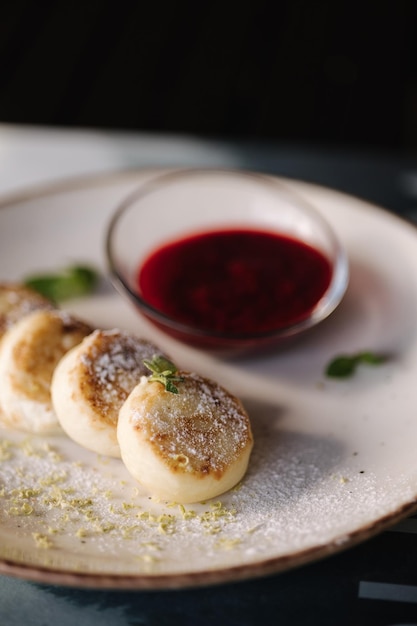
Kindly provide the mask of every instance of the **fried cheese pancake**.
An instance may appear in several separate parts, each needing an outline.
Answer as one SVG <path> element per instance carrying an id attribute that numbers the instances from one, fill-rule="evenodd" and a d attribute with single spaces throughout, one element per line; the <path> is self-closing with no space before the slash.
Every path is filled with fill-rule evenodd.
<path id="1" fill-rule="evenodd" d="M 65 355 L 58 364 L 53 375 L 52 388 L 53 404 L 60 423 L 67 435 L 82 446 L 100 454 L 116 457 L 120 457 L 120 451 L 116 433 L 119 410 L 128 395 L 147 371 L 143 359 L 151 359 L 159 350 L 154 344 L 117 329 L 110 330 L 96 330 L 79 345 Z"/>
<path id="2" fill-rule="evenodd" d="M 81 341 L 92 329 L 89 325 L 66 313 L 56 310 L 38 310 L 25 315 L 4 333 L 0 346 L 0 404 L 1 408 L 0 421 L 8 427 L 33 433 L 46 433 L 59 431 L 60 427 L 52 406 L 50 389 L 53 372 L 56 365 L 65 353 Z"/>
<path id="3" fill-rule="evenodd" d="M 52 310 L 56 308 L 52 302 L 32 289 L 21 284 L 9 283 L 0 283 L 0 340 L 7 330 L 23 317 L 36 310 Z"/>
<path id="4" fill-rule="evenodd" d="M 147 377 L 143 378 L 130 394 L 120 410 L 117 431 L 122 458 L 129 472 L 152 494 L 164 499 L 185 504 L 209 499 L 229 490 L 239 482 L 245 474 L 253 444 L 253 439 L 249 417 L 240 401 L 217 383 L 193 373 L 179 372 L 183 379 L 178 385 L 178 394 L 170 393 L 160 382 L 150 382 Z"/>

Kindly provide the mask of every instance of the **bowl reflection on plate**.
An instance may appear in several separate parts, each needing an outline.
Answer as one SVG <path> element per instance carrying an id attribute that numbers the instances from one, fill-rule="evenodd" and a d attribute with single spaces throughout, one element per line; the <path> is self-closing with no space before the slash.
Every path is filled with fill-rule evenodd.
<path id="1" fill-rule="evenodd" d="M 178 340 L 210 351 L 230 353 L 258 349 L 277 344 L 312 327 L 326 318 L 340 303 L 348 284 L 348 261 L 344 250 L 328 222 L 306 202 L 295 195 L 278 179 L 260 174 L 240 171 L 191 169 L 166 172 L 143 184 L 116 209 L 108 228 L 106 242 L 106 251 L 111 281 L 117 290 L 134 304 L 138 311 L 160 329 Z M 237 230 L 249 237 L 255 233 L 263 237 L 289 241 L 318 255 L 329 266 L 328 279 L 317 299 L 294 317 L 249 327 L 236 326 L 228 318 L 227 307 L 216 306 L 224 309 L 225 327 L 206 320 L 201 325 L 198 318 L 187 318 L 158 303 L 144 289 L 144 282 L 140 283 L 139 276 L 151 257 L 183 242 L 226 233 L 236 235 Z M 178 293 L 184 293 L 185 273 L 193 267 L 194 275 L 204 275 L 202 261 L 189 258 L 176 278 L 178 288 L 171 284 L 171 304 Z M 172 280 L 173 264 L 169 259 L 149 280 L 153 289 Z M 258 281 L 254 294 L 238 305 L 242 310 L 257 308 L 260 315 L 262 295 Z M 311 263 L 307 261 L 298 271 L 305 283 L 297 287 L 307 291 Z M 262 286 L 266 296 L 279 285 L 280 280 L 270 280 Z M 235 298 L 233 280 L 221 297 Z M 225 271 L 218 271 L 214 281 L 226 280 L 226 264 Z M 211 256 L 219 256 L 220 248 L 215 242 Z"/>

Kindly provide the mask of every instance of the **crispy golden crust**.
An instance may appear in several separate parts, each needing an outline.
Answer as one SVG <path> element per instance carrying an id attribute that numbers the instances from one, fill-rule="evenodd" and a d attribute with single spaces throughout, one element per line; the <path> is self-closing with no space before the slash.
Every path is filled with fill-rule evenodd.
<path id="1" fill-rule="evenodd" d="M 36 310 L 52 310 L 55 308 L 53 303 L 38 293 L 31 289 L 20 284 L 8 283 L 0 283 L 0 339 L 8 329 L 23 317 Z"/>
<path id="2" fill-rule="evenodd" d="M 142 360 L 152 358 L 153 354 L 161 352 L 156 346 L 121 330 L 95 330 L 80 346 L 77 354 L 77 358 L 72 368 L 72 372 L 76 372 L 77 386 L 84 399 L 98 419 L 113 425 L 117 423 L 119 409 L 141 377 L 148 372 Z"/>
<path id="3" fill-rule="evenodd" d="M 192 474 L 196 477 L 203 478 L 209 474 L 219 481 L 231 465 L 243 454 L 252 448 L 253 440 L 249 418 L 240 400 L 213 381 L 193 373 L 179 372 L 185 380 L 178 385 L 179 393 L 174 394 L 165 390 L 160 383 L 142 383 L 131 400 L 131 419 L 132 427 L 151 448 L 156 456 L 174 472 Z"/>
<path id="4" fill-rule="evenodd" d="M 63 429 L 72 439 L 84 447 L 100 454 L 118 457 L 120 453 L 116 432 L 120 407 L 146 371 L 143 359 L 151 359 L 159 350 L 156 346 L 133 335 L 117 329 L 111 330 L 96 330 L 87 337 L 77 346 L 63 357 L 56 367 L 52 381 L 52 399 L 56 414 Z"/>
<path id="5" fill-rule="evenodd" d="M 21 334 L 19 340 L 14 342 L 11 352 L 11 356 L 16 374 L 14 378 L 14 384 L 16 391 L 23 394 L 27 397 L 40 402 L 47 402 L 50 397 L 50 383 L 55 366 L 66 351 L 81 341 L 85 336 L 91 332 L 91 327 L 69 315 L 54 311 L 46 312 L 36 312 L 27 318 L 28 322 L 25 326 L 25 332 Z"/>
<path id="6" fill-rule="evenodd" d="M 53 412 L 51 398 L 51 383 L 54 370 L 61 357 L 92 331 L 90 326 L 68 314 L 55 310 L 37 310 L 25 316 L 11 327 L 5 334 L 2 340 L 0 350 L 0 403 L 2 410 L 1 419 L 6 425 L 31 432 L 45 431 L 58 425 L 56 417 Z"/>

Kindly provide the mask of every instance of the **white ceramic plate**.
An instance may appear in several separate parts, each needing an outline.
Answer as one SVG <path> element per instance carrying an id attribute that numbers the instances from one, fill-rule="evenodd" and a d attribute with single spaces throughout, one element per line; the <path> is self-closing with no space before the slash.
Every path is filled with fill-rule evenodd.
<path id="1" fill-rule="evenodd" d="M 120 460 L 98 458 L 62 436 L 41 439 L 3 430 L 0 434 L 0 572 L 48 583 L 121 588 L 171 588 L 223 582 L 281 571 L 344 549 L 379 532 L 417 508 L 417 418 L 417 234 L 413 227 L 384 211 L 346 195 L 307 184 L 287 181 L 329 219 L 346 247 L 351 265 L 351 282 L 339 310 L 307 336 L 273 354 L 225 362 L 180 345 L 149 326 L 106 283 L 96 296 L 69 302 L 65 308 L 101 327 L 122 327 L 152 339 L 173 355 L 179 364 L 218 380 L 242 398 L 250 412 L 256 441 L 250 467 L 241 487 L 211 502 L 187 507 L 153 501 L 130 478 Z M 30 273 L 61 268 L 74 261 L 91 263 L 105 270 L 103 243 L 106 225 L 117 203 L 154 172 L 129 172 L 52 188 L 3 203 L 0 209 L 0 280 L 19 280 Z M 362 366 L 353 378 L 337 382 L 324 377 L 325 366 L 336 354 L 366 349 L 391 354 L 389 361 L 377 367 Z"/>

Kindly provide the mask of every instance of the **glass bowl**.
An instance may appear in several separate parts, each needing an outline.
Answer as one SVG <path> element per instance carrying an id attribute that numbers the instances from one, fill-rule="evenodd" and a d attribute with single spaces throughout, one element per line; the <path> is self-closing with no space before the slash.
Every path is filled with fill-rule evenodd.
<path id="1" fill-rule="evenodd" d="M 337 307 L 345 292 L 348 281 L 348 261 L 344 250 L 328 222 L 305 201 L 294 194 L 278 179 L 266 175 L 242 171 L 190 169 L 162 173 L 143 184 L 117 208 L 109 224 L 106 239 L 106 251 L 110 278 L 117 291 L 130 300 L 140 313 L 160 329 L 180 341 L 210 351 L 230 353 L 258 349 L 277 344 L 310 328 L 322 321 Z M 299 291 L 293 298 L 306 302 L 291 316 L 291 305 L 280 303 L 286 292 Z M 327 277 L 313 278 L 314 254 L 327 268 Z M 314 297 L 310 292 L 316 278 L 322 285 Z M 281 260 L 281 248 L 273 247 L 285 243 L 289 248 Z M 214 264 L 214 269 L 204 267 L 209 257 Z M 257 274 L 263 268 L 269 272 L 265 277 Z M 192 242 L 192 251 L 183 252 Z M 179 266 L 180 251 L 183 264 Z M 228 258 L 235 253 L 239 258 Z"/>

